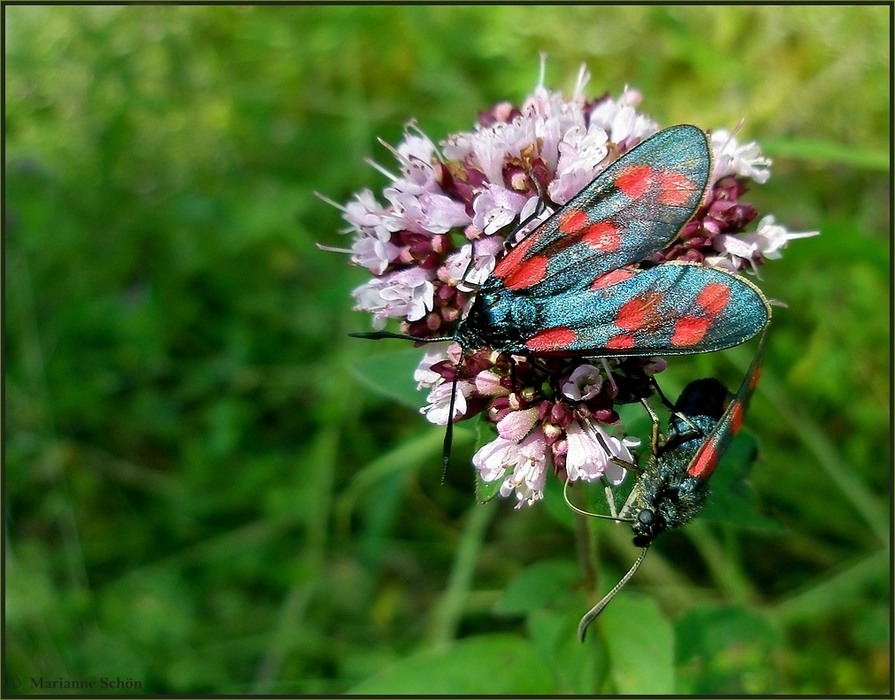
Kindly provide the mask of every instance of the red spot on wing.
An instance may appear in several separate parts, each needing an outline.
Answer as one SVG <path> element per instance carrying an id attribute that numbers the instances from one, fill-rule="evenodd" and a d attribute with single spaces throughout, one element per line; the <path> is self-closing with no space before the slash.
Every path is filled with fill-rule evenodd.
<path id="1" fill-rule="evenodd" d="M 524 257 L 534 245 L 540 236 L 535 232 L 519 242 L 503 259 L 498 262 L 494 269 L 492 274 L 499 279 L 502 279 L 513 272 L 516 267 L 521 264 Z"/>
<path id="2" fill-rule="evenodd" d="M 690 198 L 696 189 L 696 185 L 684 175 L 678 172 L 672 171 L 662 171 L 659 178 L 660 188 L 658 200 L 661 204 L 673 206 L 681 206 L 687 204 Z"/>
<path id="3" fill-rule="evenodd" d="M 652 176 L 654 175 L 655 171 L 650 165 L 637 165 L 624 170 L 615 178 L 614 185 L 624 194 L 632 199 L 636 199 L 640 197 L 650 188 Z"/>
<path id="4" fill-rule="evenodd" d="M 616 320 L 616 325 L 626 330 L 634 330 L 641 326 L 643 315 L 641 303 L 636 298 L 627 302 L 620 307 Z"/>
<path id="5" fill-rule="evenodd" d="M 726 308 L 729 303 L 731 294 L 730 289 L 727 285 L 719 282 L 715 282 L 707 285 L 699 294 L 696 299 L 696 303 L 701 306 L 711 315 L 718 315 Z"/>
<path id="6" fill-rule="evenodd" d="M 570 328 L 564 327 L 557 327 L 544 330 L 539 332 L 530 338 L 526 343 L 526 347 L 530 350 L 536 352 L 540 351 L 545 352 L 561 350 L 565 349 L 573 343 L 576 339 L 578 334 Z"/>
<path id="7" fill-rule="evenodd" d="M 704 480 L 708 478 L 716 467 L 719 458 L 719 454 L 712 444 L 707 442 L 701 448 L 689 466 L 687 472 L 688 476 Z"/>
<path id="8" fill-rule="evenodd" d="M 663 319 L 659 311 L 664 294 L 657 292 L 645 292 L 620 306 L 615 323 L 618 327 L 629 331 L 659 328 L 663 325 Z"/>
<path id="9" fill-rule="evenodd" d="M 754 369 L 749 379 L 748 385 L 748 389 L 750 392 L 754 390 L 757 385 L 761 375 L 762 371 L 762 366 L 758 364 Z"/>
<path id="10" fill-rule="evenodd" d="M 610 339 L 606 343 L 606 348 L 612 350 L 627 350 L 635 347 L 635 339 L 633 335 L 629 334 L 619 334 Z"/>
<path id="11" fill-rule="evenodd" d="M 538 255 L 526 260 L 514 268 L 511 273 L 504 278 L 504 285 L 509 289 L 517 290 L 526 288 L 539 282 L 545 278 L 547 266 L 549 261 L 547 257 Z"/>
<path id="12" fill-rule="evenodd" d="M 615 226 L 608 222 L 599 222 L 587 227 L 581 240 L 591 248 L 598 251 L 613 251 L 619 249 L 621 244 L 620 232 Z"/>
<path id="13" fill-rule="evenodd" d="M 685 316 L 678 321 L 675 325 L 674 332 L 671 339 L 671 345 L 678 347 L 688 347 L 696 344 L 702 340 L 711 325 L 711 319 L 703 317 L 691 316 Z"/>
<path id="14" fill-rule="evenodd" d="M 579 209 L 572 209 L 564 211 L 559 215 L 558 228 L 561 233 L 568 234 L 575 233 L 579 231 L 587 225 L 589 220 L 586 212 Z"/>
<path id="15" fill-rule="evenodd" d="M 597 277 L 591 285 L 591 289 L 596 290 L 602 289 L 616 284 L 631 278 L 637 273 L 629 268 L 620 268 L 606 273 Z"/>
<path id="16" fill-rule="evenodd" d="M 731 434 L 736 435 L 739 431 L 743 421 L 745 412 L 744 405 L 742 402 L 738 402 L 733 408 L 730 415 L 731 427 Z"/>

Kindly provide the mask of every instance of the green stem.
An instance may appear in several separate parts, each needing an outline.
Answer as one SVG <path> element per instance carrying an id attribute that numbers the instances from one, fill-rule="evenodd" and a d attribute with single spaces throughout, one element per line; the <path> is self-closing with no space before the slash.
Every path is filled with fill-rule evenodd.
<path id="1" fill-rule="evenodd" d="M 686 526 L 684 532 L 699 552 L 708 567 L 711 577 L 723 592 L 726 598 L 739 604 L 747 604 L 755 599 L 755 592 L 748 579 L 743 573 L 736 557 L 731 557 L 723 545 L 714 535 L 711 529 L 705 521 L 697 519 Z"/>
<path id="2" fill-rule="evenodd" d="M 886 581 L 890 573 L 890 553 L 888 547 L 884 547 L 842 569 L 837 573 L 772 607 L 773 616 L 782 624 L 788 626 L 799 622 L 817 620 L 834 611 L 847 610 L 846 604 L 860 596 L 863 589 L 877 581 Z"/>
<path id="3" fill-rule="evenodd" d="M 485 504 L 476 504 L 470 509 L 465 527 L 458 546 L 447 587 L 434 609 L 429 627 L 428 646 L 432 648 L 441 648 L 447 646 L 455 637 L 472 583 L 487 529 L 497 509 L 497 502 L 490 502 Z"/>

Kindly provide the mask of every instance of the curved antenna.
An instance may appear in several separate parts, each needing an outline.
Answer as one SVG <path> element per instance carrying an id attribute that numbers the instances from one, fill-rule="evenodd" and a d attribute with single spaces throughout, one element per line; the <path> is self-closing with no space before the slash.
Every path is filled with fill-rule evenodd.
<path id="1" fill-rule="evenodd" d="M 629 570 L 609 593 L 595 606 L 583 616 L 578 626 L 578 634 L 580 642 L 584 641 L 587 628 L 615 596 L 627 583 L 633 576 L 639 568 L 643 561 L 649 549 L 649 543 L 642 548 L 641 553 Z"/>
<path id="2" fill-rule="evenodd" d="M 569 508 L 578 513 L 588 517 L 610 520 L 616 522 L 628 522 L 632 523 L 636 520 L 633 518 L 625 518 L 608 515 L 599 514 L 586 511 L 573 504 L 568 497 L 569 480 L 567 478 L 563 486 L 563 496 L 565 501 Z"/>

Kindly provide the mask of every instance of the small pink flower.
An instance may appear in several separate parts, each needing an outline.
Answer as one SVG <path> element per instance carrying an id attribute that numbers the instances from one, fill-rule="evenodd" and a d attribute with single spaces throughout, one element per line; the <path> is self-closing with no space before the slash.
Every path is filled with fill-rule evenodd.
<path id="1" fill-rule="evenodd" d="M 719 234 L 712 239 L 712 244 L 714 249 L 729 256 L 739 257 L 747 260 L 751 260 L 757 251 L 757 244 L 747 236 L 738 236 L 726 234 Z"/>
<path id="2" fill-rule="evenodd" d="M 348 202 L 343 209 L 345 219 L 355 230 L 372 229 L 383 224 L 388 213 L 376 200 L 370 189 L 365 189 L 355 195 L 355 201 Z"/>
<path id="3" fill-rule="evenodd" d="M 641 92 L 626 87 L 620 98 L 616 101 L 608 97 L 597 104 L 589 115 L 592 124 L 602 128 L 607 134 L 610 141 L 617 145 L 624 152 L 659 130 L 658 124 L 644 115 L 638 114 L 635 110 L 642 100 Z"/>
<path id="4" fill-rule="evenodd" d="M 609 458 L 614 457 L 624 462 L 633 463 L 633 458 L 623 441 L 611 437 L 597 425 L 589 422 L 584 426 L 574 420 L 566 429 L 567 438 L 566 471 L 570 480 L 594 481 L 604 476 L 614 485 L 621 484 L 628 471 L 615 463 Z"/>
<path id="5" fill-rule="evenodd" d="M 539 420 L 539 413 L 538 408 L 534 407 L 525 410 L 511 411 L 497 423 L 497 427 L 498 433 L 502 438 L 517 441 L 521 440 L 529 434 Z"/>
<path id="6" fill-rule="evenodd" d="M 431 369 L 433 365 L 451 359 L 448 352 L 449 346 L 456 344 L 442 343 L 434 343 L 426 346 L 423 357 L 414 373 L 414 380 L 418 382 L 417 389 L 420 390 L 424 388 L 431 389 L 443 381 L 444 377 Z"/>
<path id="7" fill-rule="evenodd" d="M 429 271 L 415 267 L 402 270 L 380 277 L 375 278 L 351 292 L 356 300 L 356 309 L 368 311 L 374 314 L 374 328 L 383 328 L 388 317 L 406 318 L 410 321 L 420 320 L 433 308 L 434 296 L 434 288 Z"/>
<path id="8" fill-rule="evenodd" d="M 576 368 L 571 375 L 568 382 L 564 383 L 562 387 L 562 392 L 565 396 L 573 401 L 586 401 L 593 398 L 599 394 L 603 384 L 602 376 L 600 370 L 592 365 L 584 364 Z"/>
<path id="9" fill-rule="evenodd" d="M 447 425 L 451 399 L 451 395 L 454 390 L 454 382 L 445 381 L 432 389 L 427 398 L 427 405 L 419 409 L 429 422 L 438 425 Z M 453 420 L 457 420 L 467 413 L 467 401 L 474 388 L 471 385 L 463 381 L 457 381 L 456 386 L 456 391 Z"/>
<path id="10" fill-rule="evenodd" d="M 383 274 L 391 262 L 397 259 L 401 249 L 389 242 L 390 232 L 383 226 L 377 226 L 371 235 L 358 236 L 352 246 L 352 263 L 366 268 L 375 274 L 379 275 Z"/>
<path id="11" fill-rule="evenodd" d="M 490 483 L 499 479 L 504 479 L 500 489 L 500 495 L 506 497 L 515 491 L 517 499 L 516 509 L 525 504 L 530 505 L 542 498 L 547 468 L 547 446 L 542 436 L 536 431 L 520 442 L 509 440 L 499 437 L 479 449 L 473 457 L 473 463 L 478 470 L 483 481 Z"/>
<path id="12" fill-rule="evenodd" d="M 457 287 L 464 291 L 474 289 L 483 284 L 496 265 L 498 257 L 502 255 L 504 251 L 503 239 L 498 236 L 486 236 L 465 245 L 458 251 L 449 257 L 444 267 L 444 274 L 439 273 L 439 277 L 444 281 Z"/>
<path id="13" fill-rule="evenodd" d="M 483 481 L 490 483 L 505 476 L 506 472 L 516 463 L 519 457 L 519 447 L 516 441 L 499 437 L 480 448 L 475 454 L 472 459 L 473 464 L 478 470 Z"/>
<path id="14" fill-rule="evenodd" d="M 819 235 L 820 231 L 796 232 L 790 232 L 784 227 L 776 223 L 775 219 L 771 214 L 760 219 L 755 236 L 755 244 L 758 251 L 767 259 L 778 259 L 782 256 L 779 250 L 786 246 L 790 240 L 815 236 Z"/>
<path id="15" fill-rule="evenodd" d="M 473 218 L 473 226 L 486 234 L 492 234 L 514 222 L 528 198 L 499 185 L 488 184 L 486 191 L 478 195 L 473 203 L 475 214 Z"/>
<path id="16" fill-rule="evenodd" d="M 483 370 L 476 375 L 474 379 L 475 388 L 478 393 L 483 396 L 506 396 L 511 392 L 503 384 L 503 377 L 492 370 Z"/>
<path id="17" fill-rule="evenodd" d="M 423 234 L 446 233 L 453 228 L 466 225 L 471 220 L 466 212 L 464 204 L 455 201 L 444 195 L 426 192 L 417 195 L 400 191 L 395 186 L 384 189 L 384 195 L 391 205 L 391 210 L 387 218 L 387 225 L 395 230 L 404 230 Z"/>
<path id="18" fill-rule="evenodd" d="M 731 133 L 723 129 L 719 129 L 712 132 L 711 137 L 711 143 L 714 153 L 715 165 L 713 179 L 714 183 L 729 175 L 749 178 L 761 184 L 765 183 L 770 176 L 770 170 L 771 160 L 762 156 L 758 143 L 752 142 L 743 145 L 739 145 Z"/>

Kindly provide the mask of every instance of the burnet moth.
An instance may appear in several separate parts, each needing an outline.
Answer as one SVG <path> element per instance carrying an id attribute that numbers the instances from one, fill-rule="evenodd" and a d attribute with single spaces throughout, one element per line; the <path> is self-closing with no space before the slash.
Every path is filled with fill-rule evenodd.
<path id="1" fill-rule="evenodd" d="M 384 331 L 351 334 L 366 339 L 401 338 L 423 343 L 454 340 L 468 353 L 485 347 L 506 355 L 606 357 L 696 354 L 721 350 L 743 343 L 764 329 L 771 317 L 770 306 L 760 290 L 745 278 L 716 268 L 685 262 L 643 263 L 646 258 L 670 244 L 702 204 L 710 182 L 712 159 L 706 135 L 694 125 L 677 125 L 657 133 L 616 160 L 581 191 L 509 250 L 479 289 L 453 337 L 423 338 Z M 455 379 L 445 440 L 444 465 L 448 463 L 456 385 Z"/>
<path id="2" fill-rule="evenodd" d="M 661 434 L 659 419 L 647 403 L 642 400 L 653 421 L 648 462 L 642 470 L 632 464 L 621 464 L 637 474 L 637 481 L 618 517 L 600 515 L 584 511 L 571 503 L 566 490 L 566 501 L 574 510 L 585 515 L 632 523 L 634 544 L 642 548 L 640 555 L 619 583 L 593 608 L 582 619 L 577 630 L 582 642 L 588 626 L 633 576 L 643 561 L 653 540 L 666 530 L 680 527 L 691 521 L 703 508 L 709 494 L 708 479 L 733 438 L 738 433 L 751 396 L 759 380 L 767 334 L 765 332 L 738 392 L 728 402 L 729 392 L 722 382 L 713 378 L 695 380 L 686 386 L 674 406 L 665 436 Z"/>

